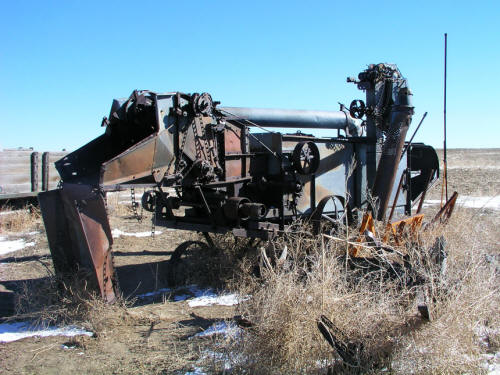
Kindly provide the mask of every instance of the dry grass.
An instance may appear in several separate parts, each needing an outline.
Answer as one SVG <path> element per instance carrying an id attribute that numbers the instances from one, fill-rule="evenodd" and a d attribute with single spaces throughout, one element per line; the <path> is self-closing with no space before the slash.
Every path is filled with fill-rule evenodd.
<path id="1" fill-rule="evenodd" d="M 393 373 L 455 373 L 459 371 L 478 372 L 482 352 L 498 350 L 500 322 L 498 312 L 500 308 L 498 249 L 487 245 L 494 243 L 480 225 L 471 225 L 470 215 L 459 211 L 448 226 L 421 234 L 420 244 L 407 247 L 409 267 L 392 270 L 395 265 L 365 268 L 367 264 L 353 264 L 345 260 L 345 244 L 340 241 L 324 241 L 292 235 L 281 238 L 274 246 L 279 249 L 287 248 L 290 255 L 286 265 L 263 271 L 259 278 L 246 276 L 238 283 L 241 294 L 252 293 L 252 298 L 240 306 L 241 313 L 253 323 L 253 328 L 245 333 L 242 339 L 221 342 L 222 351 L 243 353 L 231 364 L 237 372 L 252 373 L 324 373 L 329 366 L 331 371 L 349 373 L 371 373 L 389 369 Z M 327 316 L 358 349 L 354 366 L 341 363 L 338 356 L 320 335 L 316 324 L 321 315 Z M 446 269 L 444 273 L 434 260 L 435 255 L 431 249 L 437 235 L 445 234 L 448 241 Z M 425 292 L 432 318 L 429 323 L 418 315 L 417 306 L 420 292 Z"/>
<path id="2" fill-rule="evenodd" d="M 384 262 L 384 257 L 378 257 L 382 265 L 375 266 L 360 262 L 351 262 L 346 256 L 346 233 L 336 234 L 341 240 L 315 238 L 302 234 L 290 234 L 279 238 L 271 244 L 261 244 L 256 248 L 241 240 L 235 243 L 233 236 L 216 236 L 216 247 L 209 249 L 194 243 L 184 255 L 179 274 L 184 275 L 176 284 L 195 284 L 231 289 L 252 297 L 239 306 L 239 313 L 254 324 L 239 337 L 227 338 L 220 336 L 213 342 L 214 354 L 207 356 L 202 347 L 195 353 L 182 343 L 185 332 L 180 327 L 168 326 L 169 337 L 176 328 L 180 332 L 170 338 L 176 354 L 175 359 L 160 351 L 150 355 L 144 352 L 144 359 L 133 365 L 141 366 L 150 361 L 153 367 L 161 362 L 177 368 L 185 367 L 200 357 L 206 357 L 205 367 L 215 372 L 221 372 L 229 361 L 234 373 L 375 373 L 386 372 L 407 374 L 480 372 L 481 354 L 500 350 L 500 291 L 499 240 L 494 221 L 479 220 L 480 213 L 463 210 L 455 213 L 449 225 L 421 234 L 419 244 L 395 249 L 407 254 L 408 267 L 399 267 L 397 262 Z M 17 303 L 18 318 L 38 320 L 44 324 L 77 324 L 93 331 L 100 337 L 112 339 L 118 330 L 126 337 L 138 325 L 152 325 L 155 318 L 136 310 L 132 314 L 125 300 L 111 306 L 105 304 L 77 278 L 64 284 L 50 274 L 36 284 L 27 284 Z M 354 364 L 345 364 L 319 333 L 316 322 L 324 314 L 358 349 Z M 446 272 L 434 261 L 435 254 L 431 250 L 437 236 L 446 236 L 448 254 Z M 432 317 L 430 322 L 423 320 L 416 311 L 421 293 L 425 294 Z M 260 267 L 259 249 L 266 245 L 273 268 Z M 40 218 L 31 216 L 8 225 L 26 229 Z M 287 261 L 280 265 L 278 259 L 286 245 L 288 253 Z M 351 228 L 350 240 L 357 235 Z"/>
<path id="3" fill-rule="evenodd" d="M 33 321 L 35 325 L 47 326 L 52 325 L 77 325 L 90 330 L 98 336 L 104 335 L 114 327 L 128 325 L 132 319 L 126 308 L 132 303 L 120 298 L 113 304 L 108 304 L 96 293 L 87 289 L 87 285 L 81 274 L 70 279 L 66 278 L 64 281 L 51 274 L 36 283 L 27 282 L 22 286 L 22 291 L 16 295 L 16 313 L 11 319 L 18 320 L 28 320 Z"/>
<path id="4" fill-rule="evenodd" d="M 133 215 L 134 211 L 130 202 L 127 201 L 131 199 L 129 197 L 125 202 L 120 198 L 125 198 L 124 195 L 131 192 L 123 191 L 117 191 L 119 192 L 108 193 L 106 196 L 106 201 L 108 214 L 111 215 L 121 217 L 128 217 Z M 140 204 L 142 194 L 137 193 L 136 198 Z"/>
<path id="5" fill-rule="evenodd" d="M 172 279 L 169 280 L 169 284 L 178 286 L 195 284 L 199 286 L 204 286 L 219 289 L 239 289 L 241 280 L 239 276 L 252 274 L 253 269 L 247 267 L 253 267 L 257 259 L 257 255 L 255 247 L 249 246 L 247 239 L 238 239 L 230 234 L 224 235 L 211 235 L 215 247 L 208 247 L 202 235 L 195 235 L 192 241 L 183 242 L 177 249 L 182 251 L 181 261 L 168 271 Z"/>
<path id="6" fill-rule="evenodd" d="M 0 209 L 0 233 L 5 232 L 22 232 L 27 231 L 41 225 L 41 213 L 39 207 L 34 206 L 30 204 L 25 206 L 20 209 L 11 210 L 7 207 Z"/>

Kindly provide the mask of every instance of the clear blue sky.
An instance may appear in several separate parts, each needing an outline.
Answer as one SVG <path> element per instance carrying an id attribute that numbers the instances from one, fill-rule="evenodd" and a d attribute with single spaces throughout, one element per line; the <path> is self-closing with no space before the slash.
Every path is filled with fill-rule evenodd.
<path id="1" fill-rule="evenodd" d="M 333 110 L 338 110 L 338 102 L 349 104 L 352 99 L 365 97 L 354 85 L 345 83 L 345 77 L 355 75 L 370 63 L 387 62 L 396 63 L 407 78 L 414 93 L 415 115 L 412 130 L 425 111 L 430 112 L 416 139 L 438 147 L 442 146 L 443 76 L 443 34 L 448 31 L 448 147 L 500 147 L 500 128 L 498 94 L 500 83 L 500 1 L 360 1 L 350 2 L 323 1 L 143 1 L 4 1 L 0 15 L 0 148 L 31 147 L 42 150 L 74 149 L 101 134 L 100 121 L 108 112 L 113 97 L 127 97 L 134 88 L 158 91 L 209 92 L 225 106 L 241 106 Z"/>

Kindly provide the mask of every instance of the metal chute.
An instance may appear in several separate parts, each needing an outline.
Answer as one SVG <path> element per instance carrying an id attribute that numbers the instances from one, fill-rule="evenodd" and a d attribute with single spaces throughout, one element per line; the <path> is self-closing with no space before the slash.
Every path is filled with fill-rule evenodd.
<path id="1" fill-rule="evenodd" d="M 83 273 L 91 289 L 98 290 L 108 303 L 115 300 L 117 296 L 117 287 L 111 252 L 113 240 L 103 198 L 99 192 L 89 186 L 67 184 L 64 188 L 45 192 L 39 194 L 39 200 L 56 273 L 63 276 L 73 276 L 78 273 Z"/>

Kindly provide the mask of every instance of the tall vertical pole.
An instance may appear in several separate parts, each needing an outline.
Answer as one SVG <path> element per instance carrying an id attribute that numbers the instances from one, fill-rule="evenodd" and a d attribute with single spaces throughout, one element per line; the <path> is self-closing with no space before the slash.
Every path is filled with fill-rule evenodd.
<path id="1" fill-rule="evenodd" d="M 445 33 L 444 36 L 444 94 L 444 150 L 444 171 L 445 187 L 445 191 L 446 201 L 448 201 L 448 194 L 447 171 L 447 137 L 446 114 L 446 110 L 447 88 L 447 33 Z"/>

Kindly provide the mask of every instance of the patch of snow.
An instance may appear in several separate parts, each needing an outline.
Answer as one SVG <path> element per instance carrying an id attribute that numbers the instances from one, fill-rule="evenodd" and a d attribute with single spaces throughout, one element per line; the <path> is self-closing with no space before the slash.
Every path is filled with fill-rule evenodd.
<path id="1" fill-rule="evenodd" d="M 196 285 L 192 285 L 188 287 L 189 291 L 189 292 L 197 298 L 200 297 L 212 296 L 214 297 L 218 295 L 210 288 L 206 289 L 201 289 L 197 286 Z"/>
<path id="2" fill-rule="evenodd" d="M 175 302 L 185 301 L 186 300 L 193 297 L 197 298 L 209 296 L 216 297 L 217 295 L 211 290 L 213 289 L 202 289 L 198 288 L 195 284 L 187 287 L 179 287 L 172 290 L 170 290 L 174 293 L 179 292 L 177 291 L 183 292 L 187 290 L 189 294 L 184 293 L 175 295 L 173 297 Z"/>
<path id="3" fill-rule="evenodd" d="M 165 293 L 173 294 L 174 301 L 177 302 L 188 300 L 188 305 L 191 307 L 195 307 L 217 305 L 230 306 L 235 305 L 249 297 L 242 298 L 235 294 L 224 294 L 220 295 L 215 293 L 212 289 L 201 289 L 195 285 L 192 285 L 187 287 L 172 288 L 163 288 L 155 291 L 137 295 L 137 298 L 145 298 L 154 297 Z M 180 294 L 175 295 L 176 292 L 180 292 Z M 185 293 L 186 289 L 188 293 Z"/>
<path id="4" fill-rule="evenodd" d="M 121 231 L 121 230 L 116 228 L 112 230 L 112 234 L 113 238 L 117 238 L 121 236 L 128 236 L 143 237 L 147 237 L 151 236 L 151 232 L 150 231 L 146 232 L 137 232 L 133 233 Z M 155 231 L 155 235 L 159 235 L 163 232 L 161 231 Z"/>
<path id="5" fill-rule="evenodd" d="M 500 195 L 495 196 L 484 196 L 480 197 L 468 196 L 458 196 L 456 204 L 468 208 L 484 208 L 496 210 L 500 210 Z M 423 206 L 436 205 L 441 204 L 441 200 L 426 200 Z"/>
<path id="6" fill-rule="evenodd" d="M 181 294 L 179 295 L 175 295 L 174 297 L 174 301 L 176 302 L 183 301 L 187 299 L 192 296 L 185 294 Z"/>
<path id="7" fill-rule="evenodd" d="M 500 166 L 495 165 L 491 166 L 450 166 L 447 167 L 448 170 L 461 169 L 477 169 L 492 170 L 496 170 L 500 169 Z"/>
<path id="8" fill-rule="evenodd" d="M 93 336 L 93 333 L 74 326 L 58 327 L 51 327 L 43 328 L 34 326 L 29 322 L 18 322 L 16 323 L 4 323 L 0 324 L 0 342 L 10 342 L 19 340 L 24 338 L 37 336 L 41 337 L 56 336 L 66 336 L 71 337 L 81 335 Z"/>
<path id="9" fill-rule="evenodd" d="M 36 242 L 27 242 L 23 239 L 11 240 L 10 241 L 5 238 L 7 237 L 0 236 L 0 255 L 3 255 L 12 252 L 20 250 L 26 247 L 34 246 Z"/>
<path id="10" fill-rule="evenodd" d="M 488 371 L 487 374 L 490 375 L 500 375 L 500 352 L 496 352 L 495 354 L 484 354 L 483 357 L 485 360 L 482 364 L 482 368 L 483 368 Z"/>
<path id="11" fill-rule="evenodd" d="M 166 293 L 170 293 L 172 289 L 168 288 L 162 288 L 155 291 L 137 295 L 137 298 L 146 298 L 155 296 Z"/>
<path id="12" fill-rule="evenodd" d="M 211 337 L 209 336 L 224 334 L 222 335 L 234 337 L 240 333 L 241 329 L 232 323 L 228 324 L 223 321 L 214 324 L 205 330 L 194 335 L 190 339 L 197 337 Z"/>
<path id="13" fill-rule="evenodd" d="M 195 307 L 217 305 L 230 306 L 235 305 L 239 303 L 239 295 L 232 293 L 234 294 L 217 295 L 212 292 L 211 293 L 209 289 L 206 294 L 197 296 L 189 301 L 188 304 L 191 307 Z"/>
<path id="14" fill-rule="evenodd" d="M 199 367 L 193 366 L 193 371 L 189 371 L 184 374 L 187 375 L 206 375 L 206 374 L 203 370 L 203 369 Z"/>
<path id="15" fill-rule="evenodd" d="M 190 307 L 208 306 L 215 305 L 231 306 L 239 303 L 238 296 L 235 294 L 227 294 L 229 295 L 214 296 L 207 296 L 197 297 L 189 301 L 188 303 Z"/>

